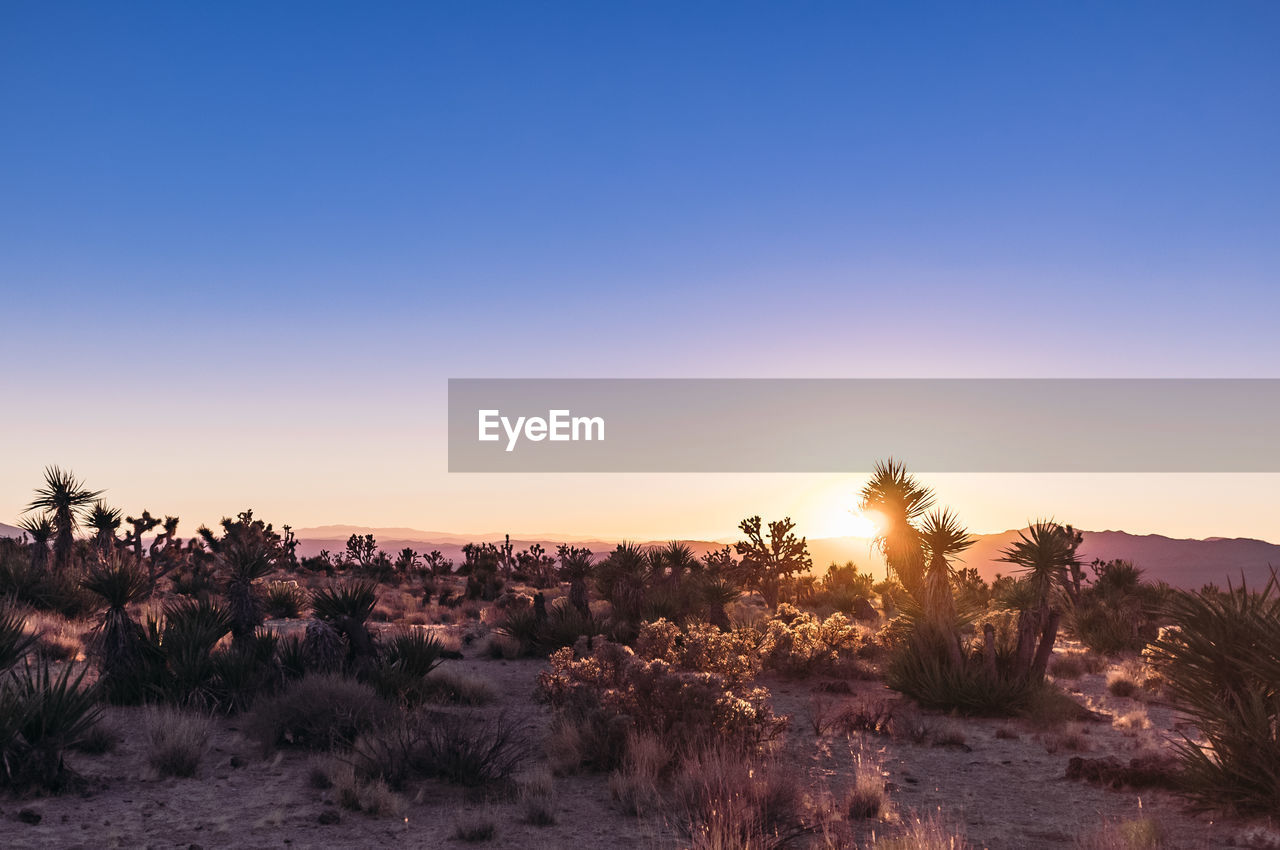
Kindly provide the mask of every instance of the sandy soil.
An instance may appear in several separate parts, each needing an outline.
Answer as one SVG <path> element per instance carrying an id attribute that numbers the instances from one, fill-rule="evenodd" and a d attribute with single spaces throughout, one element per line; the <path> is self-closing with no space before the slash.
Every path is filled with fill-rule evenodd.
<path id="1" fill-rule="evenodd" d="M 147 765 L 142 734 L 143 709 L 110 709 L 106 721 L 123 735 L 117 750 L 101 756 L 73 755 L 72 764 L 88 781 L 82 792 L 46 798 L 0 799 L 0 847 L 144 848 L 462 847 L 451 837 L 459 812 L 483 807 L 497 824 L 496 838 L 482 846 L 500 848 L 679 847 L 680 833 L 660 814 L 639 818 L 623 814 L 609 796 L 607 776 L 587 775 L 556 778 L 556 824 L 544 828 L 523 823 L 523 808 L 513 800 L 474 801 L 447 785 L 430 785 L 396 817 L 375 817 L 338 808 L 330 791 L 317 790 L 307 782 L 314 755 L 287 751 L 264 757 L 260 746 L 245 737 L 236 718 L 219 720 L 207 755 L 194 779 L 157 779 Z M 895 822 L 914 813 L 939 812 L 946 821 L 963 826 L 973 846 L 1009 850 L 1072 847 L 1078 836 L 1106 820 L 1146 814 L 1162 820 L 1172 848 L 1231 847 L 1242 825 L 1189 815 L 1180 801 L 1165 793 L 1108 790 L 1063 777 L 1071 755 L 1130 757 L 1134 752 L 1165 746 L 1176 720 L 1169 708 L 1107 695 L 1103 674 L 1064 683 L 1093 709 L 1117 718 L 1145 708 L 1153 728 L 1123 729 L 1102 721 L 1079 727 L 1088 752 L 1048 752 L 1055 733 L 1040 734 L 1021 721 L 973 720 L 924 715 L 929 729 L 960 734 L 964 742 L 937 747 L 878 735 L 815 737 L 809 721 L 819 680 L 761 680 L 773 690 L 776 711 L 792 715 L 792 725 L 778 759 L 807 778 L 813 793 L 839 793 L 850 784 L 856 752 L 883 764 L 893 806 L 885 819 L 860 826 L 860 841 L 895 832 Z M 516 712 L 528 718 L 532 733 L 541 741 L 549 717 L 532 699 L 535 677 L 543 662 L 470 658 L 449 663 L 489 679 L 502 697 L 488 710 Z M 854 682 L 852 695 L 821 695 L 830 709 L 852 700 L 897 699 L 878 682 Z M 23 809 L 41 816 L 38 825 L 19 819 Z"/>

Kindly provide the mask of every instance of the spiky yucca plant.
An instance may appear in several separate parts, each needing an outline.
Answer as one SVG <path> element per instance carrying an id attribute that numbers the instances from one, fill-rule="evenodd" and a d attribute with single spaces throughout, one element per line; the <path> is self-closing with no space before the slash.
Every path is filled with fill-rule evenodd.
<path id="1" fill-rule="evenodd" d="M 89 489 L 69 471 L 63 470 L 56 466 L 50 466 L 45 469 L 45 486 L 36 490 L 36 498 L 28 505 L 27 510 L 45 512 L 51 516 L 56 535 L 54 541 L 54 567 L 61 570 L 70 564 L 74 542 L 74 534 L 79 522 L 79 514 L 104 492 Z"/>
<path id="2" fill-rule="evenodd" d="M 96 723 L 101 711 L 95 687 L 84 685 L 85 668 L 67 663 L 56 675 L 48 661 L 35 665 L 26 664 L 21 671 L 10 675 L 0 686 L 0 784 L 19 791 L 34 787 L 55 791 L 60 790 L 73 775 L 64 763 L 63 755 L 66 750 L 83 740 Z"/>
<path id="3" fill-rule="evenodd" d="M 143 698 L 148 679 L 145 672 L 154 660 L 154 648 L 145 630 L 129 613 L 128 606 L 141 601 L 149 595 L 150 587 L 148 577 L 131 555 L 121 551 L 115 551 L 101 558 L 87 573 L 82 583 L 84 589 L 100 597 L 107 607 L 90 643 L 90 650 L 98 661 L 107 698 L 115 702 L 136 702 Z"/>
<path id="4" fill-rule="evenodd" d="M 1280 815 L 1280 586 L 1274 573 L 1261 591 L 1250 592 L 1244 583 L 1227 591 L 1176 592 L 1167 602 L 1167 612 L 1176 627 L 1165 631 L 1148 652 L 1166 682 L 1166 692 L 1181 710 L 1192 718 L 1204 738 L 1204 743 L 1186 737 L 1179 746 L 1192 794 L 1203 804 Z"/>
<path id="5" fill-rule="evenodd" d="M 372 659 L 376 651 L 366 624 L 376 605 L 378 597 L 376 581 L 358 579 L 312 591 L 312 609 L 315 617 L 331 626 L 347 638 L 350 660 L 364 662 Z"/>

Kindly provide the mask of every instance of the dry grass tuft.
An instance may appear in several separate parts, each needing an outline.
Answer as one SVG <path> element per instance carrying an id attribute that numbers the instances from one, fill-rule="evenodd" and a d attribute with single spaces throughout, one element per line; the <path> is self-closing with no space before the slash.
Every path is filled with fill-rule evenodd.
<path id="1" fill-rule="evenodd" d="M 148 761 L 161 777 L 173 777 L 188 778 L 194 776 L 207 746 L 211 728 L 211 720 L 204 715 L 167 708 L 156 708 L 148 711 L 146 722 L 149 742 Z"/>
<path id="2" fill-rule="evenodd" d="M 1075 841 L 1077 850 L 1159 850 L 1165 846 L 1167 831 L 1159 821 L 1151 817 L 1143 816 L 1109 823 L 1086 834 Z"/>
<path id="3" fill-rule="evenodd" d="M 673 755 L 663 739 L 654 733 L 638 732 L 629 735 L 623 765 L 611 774 L 609 784 L 611 796 L 620 803 L 626 813 L 640 816 L 658 808 L 661 804 L 659 781 L 673 761 Z"/>

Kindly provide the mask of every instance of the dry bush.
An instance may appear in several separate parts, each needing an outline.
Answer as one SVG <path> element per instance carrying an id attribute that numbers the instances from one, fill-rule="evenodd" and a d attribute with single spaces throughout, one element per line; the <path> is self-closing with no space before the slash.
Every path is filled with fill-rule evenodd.
<path id="1" fill-rule="evenodd" d="M 681 670 L 719 674 L 729 686 L 742 685 L 754 679 L 760 668 L 758 649 L 759 635 L 752 630 L 742 629 L 724 632 L 706 623 L 691 623 L 683 628 L 665 618 L 641 624 L 633 647 L 638 657 L 650 660 L 661 660 Z"/>
<path id="2" fill-rule="evenodd" d="M 476 675 L 445 668 L 434 671 L 425 679 L 422 689 L 423 696 L 428 700 L 463 705 L 475 706 L 489 704 L 498 698 L 497 689 L 489 679 Z"/>
<path id="3" fill-rule="evenodd" d="M 885 777 L 881 766 L 876 762 L 859 753 L 856 758 L 853 783 L 845 794 L 843 809 L 851 820 L 879 818 L 887 810 L 887 801 Z"/>
<path id="4" fill-rule="evenodd" d="M 411 778 L 432 777 L 470 787 L 509 782 L 530 755 L 524 726 L 503 715 L 488 716 L 442 712 L 423 712 L 367 731 L 356 740 L 352 748 L 351 759 L 359 777 L 386 781 L 392 788 L 400 788 Z"/>
<path id="5" fill-rule="evenodd" d="M 311 674 L 294 683 L 283 693 L 257 703 L 246 720 L 246 731 L 269 749 L 281 746 L 295 746 L 313 749 L 327 749 L 351 744 L 358 735 L 388 722 L 395 714 L 394 707 L 368 685 L 334 674 L 319 675 Z"/>
<path id="6" fill-rule="evenodd" d="M 1020 736 L 1018 732 L 1008 725 L 998 727 L 993 734 L 995 738 L 1003 740 L 1019 740 Z"/>
<path id="7" fill-rule="evenodd" d="M 1084 729 L 1080 725 L 1072 723 L 1067 725 L 1062 731 L 1045 735 L 1042 739 L 1046 752 L 1052 755 L 1061 752 L 1088 752 L 1092 747 L 1091 742 Z"/>
<path id="8" fill-rule="evenodd" d="M 1079 837 L 1075 844 L 1076 850 L 1159 850 L 1165 846 L 1167 831 L 1159 821 L 1151 817 L 1142 816 L 1105 824 Z"/>
<path id="9" fill-rule="evenodd" d="M 148 740 L 148 763 L 162 777 L 190 778 L 195 775 L 202 757 L 207 747 L 212 725 L 208 716 L 166 707 L 148 709 L 146 720 Z"/>
<path id="10" fill-rule="evenodd" d="M 768 691 L 763 688 L 731 688 L 718 674 L 681 672 L 662 660 L 640 660 L 630 649 L 602 640 L 587 655 L 577 659 L 568 647 L 551 654 L 551 669 L 539 674 L 538 694 L 562 716 L 580 726 L 584 740 L 583 756 L 590 765 L 604 770 L 617 767 L 625 750 L 626 734 L 633 729 L 660 734 L 678 751 L 711 739 L 731 749 L 752 750 L 777 737 L 786 726 L 786 720 L 775 716 L 767 703 Z"/>
<path id="11" fill-rule="evenodd" d="M 674 784 L 673 805 L 694 850 L 728 850 L 732 848 L 778 848 L 810 832 L 808 807 L 800 792 L 804 784 L 798 777 L 781 770 L 776 764 L 766 771 L 760 763 L 732 752 L 705 749 L 688 758 Z"/>
<path id="12" fill-rule="evenodd" d="M 931 745 L 937 747 L 952 747 L 968 750 L 969 748 L 966 742 L 966 737 L 963 732 L 957 725 L 950 723 L 943 723 L 934 728 L 930 738 Z"/>
<path id="13" fill-rule="evenodd" d="M 846 735 L 865 732 L 877 734 L 889 734 L 893 711 L 885 700 L 861 697 L 848 704 L 839 714 L 835 721 L 835 727 Z"/>
<path id="14" fill-rule="evenodd" d="M 461 810 L 455 816 L 452 838 L 466 843 L 480 843 L 490 841 L 497 835 L 496 820 L 492 812 L 486 809 L 479 810 Z"/>
<path id="15" fill-rule="evenodd" d="M 1133 698 L 1138 692 L 1139 686 L 1132 671 L 1126 664 L 1111 671 L 1107 674 L 1107 691 L 1114 696 L 1124 698 Z"/>
<path id="16" fill-rule="evenodd" d="M 1086 671 L 1086 666 L 1080 654 L 1055 654 L 1049 666 L 1049 673 L 1056 679 L 1079 679 Z"/>
<path id="17" fill-rule="evenodd" d="M 556 804 L 554 780 L 550 771 L 544 768 L 533 773 L 519 783 L 519 801 L 523 811 L 523 819 L 526 824 L 542 827 L 556 824 Z"/>
<path id="18" fill-rule="evenodd" d="M 673 754 L 663 739 L 652 733 L 638 732 L 629 736 L 622 766 L 610 776 L 609 785 L 611 796 L 618 802 L 626 813 L 640 816 L 656 808 L 662 803 L 658 784 L 674 760 Z"/>
<path id="19" fill-rule="evenodd" d="M 560 718 L 554 725 L 544 744 L 544 751 L 553 775 L 558 776 L 570 775 L 578 772 L 586 760 L 582 730 L 579 724 L 566 718 Z"/>
<path id="20" fill-rule="evenodd" d="M 828 669 L 847 661 L 851 661 L 868 642 L 866 633 L 842 613 L 836 612 L 823 620 L 783 602 L 765 625 L 758 650 L 763 668 L 792 675 L 806 675 L 821 669 Z"/>
<path id="21" fill-rule="evenodd" d="M 1113 724 L 1117 729 L 1137 731 L 1150 729 L 1152 725 L 1146 710 L 1143 708 L 1139 708 L 1118 716 L 1113 720 Z"/>
<path id="22" fill-rule="evenodd" d="M 877 839 L 871 846 L 877 850 L 970 850 L 971 846 L 960 827 L 948 827 L 937 814 L 923 818 L 916 816 L 907 822 L 903 831 L 898 836 Z"/>
<path id="23" fill-rule="evenodd" d="M 350 762 L 329 756 L 317 766 L 327 780 L 329 789 L 340 806 L 351 811 L 363 812 L 373 816 L 398 816 L 405 808 L 404 800 L 392 790 L 386 782 L 380 779 L 368 779 L 361 776 Z M 318 784 L 313 776 L 312 785 Z"/>

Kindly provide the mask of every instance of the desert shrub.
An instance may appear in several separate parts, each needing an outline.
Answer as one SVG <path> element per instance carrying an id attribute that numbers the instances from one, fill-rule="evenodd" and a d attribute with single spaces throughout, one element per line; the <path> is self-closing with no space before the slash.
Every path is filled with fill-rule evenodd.
<path id="1" fill-rule="evenodd" d="M 631 734 L 628 739 L 622 764 L 610 777 L 609 786 L 611 795 L 627 814 L 642 815 L 659 807 L 662 802 L 659 783 L 676 758 L 663 739 L 651 733 L 640 732 Z"/>
<path id="2" fill-rule="evenodd" d="M 674 667 L 685 671 L 716 673 L 730 686 L 741 685 L 754 679 L 760 668 L 757 650 L 758 636 L 755 632 L 743 629 L 724 632 L 706 623 L 694 622 L 682 628 L 670 620 L 662 619 L 641 624 L 634 645 L 635 655 L 648 660 L 661 660 Z"/>
<path id="3" fill-rule="evenodd" d="M 525 728 L 505 715 L 487 716 L 471 713 L 427 712 L 400 718 L 399 722 L 386 724 L 361 735 L 352 748 L 352 760 L 359 776 L 386 781 L 393 788 L 401 787 L 409 778 L 432 777 L 469 787 L 509 782 L 531 754 Z"/>
<path id="4" fill-rule="evenodd" d="M 241 641 L 222 648 L 212 654 L 213 676 L 210 687 L 210 707 L 228 713 L 247 710 L 260 695 L 277 691 L 283 683 L 284 675 L 277 661 L 278 638 L 274 633 L 260 630 Z"/>
<path id="5" fill-rule="evenodd" d="M 422 696 L 425 701 L 433 701 L 475 706 L 488 704 L 497 699 L 497 690 L 489 680 L 482 677 L 463 673 L 444 668 L 435 671 L 424 680 L 422 687 Z"/>
<path id="6" fill-rule="evenodd" d="M 173 777 L 188 778 L 194 776 L 207 746 L 211 726 L 209 718 L 204 715 L 167 708 L 157 708 L 150 711 L 147 718 L 148 761 L 161 777 Z"/>
<path id="7" fill-rule="evenodd" d="M 688 758 L 674 784 L 674 807 L 681 826 L 689 838 L 691 847 L 708 850 L 715 848 L 774 848 L 784 846 L 809 832 L 808 812 L 801 790 L 803 783 L 774 764 L 769 768 L 738 753 L 708 749 Z"/>
<path id="8" fill-rule="evenodd" d="M 441 713 L 429 718 L 424 737 L 423 764 L 425 773 L 461 785 L 472 787 L 498 782 L 507 782 L 530 756 L 527 732 L 523 726 L 505 715 L 487 717 L 476 714 Z"/>
<path id="9" fill-rule="evenodd" d="M 86 739 L 98 721 L 100 710 L 96 686 L 84 686 L 85 669 L 67 663 L 56 676 L 48 662 L 35 665 L 27 664 L 0 680 L 0 786 L 19 792 L 34 788 L 55 791 L 63 789 L 75 775 L 64 763 L 64 752 Z"/>
<path id="10" fill-rule="evenodd" d="M 887 806 L 886 784 L 883 772 L 879 764 L 872 760 L 859 756 L 855 764 L 853 783 L 845 794 L 843 808 L 850 819 L 867 819 L 876 818 L 883 814 Z"/>
<path id="11" fill-rule="evenodd" d="M 440 641 L 425 630 L 417 629 L 397 632 L 383 647 L 379 663 L 370 676 L 370 680 L 381 695 L 409 704 L 418 704 L 427 697 L 427 677 L 443 660 L 444 648 Z"/>
<path id="12" fill-rule="evenodd" d="M 821 620 L 786 603 L 781 603 L 773 616 L 767 621 L 759 647 L 761 662 L 765 669 L 797 675 L 804 675 L 825 667 L 830 667 L 845 659 L 852 659 L 866 641 L 865 636 L 843 613 L 836 612 L 825 620 Z"/>
<path id="13" fill-rule="evenodd" d="M 1069 655 L 1055 654 L 1049 666 L 1049 672 L 1056 679 L 1079 679 L 1085 672 L 1085 665 L 1080 656 L 1073 654 Z"/>
<path id="14" fill-rule="evenodd" d="M 177 599 L 166 605 L 160 645 L 168 675 L 165 690 L 174 703 L 209 707 L 213 702 L 213 683 L 217 668 L 214 649 L 220 640 L 231 631 L 230 617 L 224 608 L 209 597 Z"/>
<path id="15" fill-rule="evenodd" d="M 972 846 L 967 840 L 962 829 L 949 827 L 936 815 L 923 818 L 916 816 L 909 820 L 899 835 L 875 841 L 872 846 L 876 850 L 969 850 Z"/>
<path id="16" fill-rule="evenodd" d="M 1203 742 L 1187 737 L 1178 745 L 1192 793 L 1201 804 L 1280 814 L 1280 653 L 1280 587 L 1274 574 L 1261 591 L 1250 592 L 1245 586 L 1225 592 L 1178 593 L 1171 598 L 1168 611 L 1174 626 L 1153 644 L 1151 656 L 1164 681 L 1164 693 L 1182 711 L 1191 717 L 1203 737 Z"/>
<path id="17" fill-rule="evenodd" d="M 360 776 L 352 762 L 329 757 L 313 768 L 310 781 L 313 786 L 323 785 L 325 790 L 329 790 L 342 808 L 375 816 L 397 815 L 403 810 L 404 802 L 382 779 L 368 779 Z"/>
<path id="18" fill-rule="evenodd" d="M 257 703 L 248 717 L 246 729 L 266 747 L 291 746 L 319 749 L 350 745 L 358 735 L 388 721 L 394 714 L 393 706 L 377 694 L 371 686 L 333 674 L 320 675 L 312 674 L 291 684 L 283 693 Z"/>
<path id="19" fill-rule="evenodd" d="M 554 781 L 551 772 L 544 768 L 520 781 L 519 801 L 523 810 L 523 822 L 540 828 L 556 824 L 556 803 Z"/>
<path id="20" fill-rule="evenodd" d="M 267 617 L 277 619 L 292 619 L 300 617 L 302 610 L 306 603 L 307 597 L 306 591 L 295 581 L 276 581 L 266 584 L 265 601 Z"/>
<path id="21" fill-rule="evenodd" d="M 466 843 L 481 843 L 490 841 L 496 836 L 497 830 L 495 819 L 491 812 L 484 811 L 466 811 L 458 813 L 455 819 L 452 837 L 456 840 Z"/>
<path id="22" fill-rule="evenodd" d="M 767 703 L 768 691 L 763 688 L 732 687 L 718 674 L 680 671 L 665 661 L 639 659 L 629 648 L 602 641 L 588 654 L 578 659 L 568 648 L 552 653 L 550 669 L 539 673 L 538 694 L 556 710 L 584 729 L 584 758 L 592 766 L 603 770 L 617 767 L 625 751 L 625 738 L 632 729 L 660 734 L 677 749 L 711 738 L 731 749 L 751 749 L 776 736 L 785 726 L 785 720 L 775 716 Z"/>

